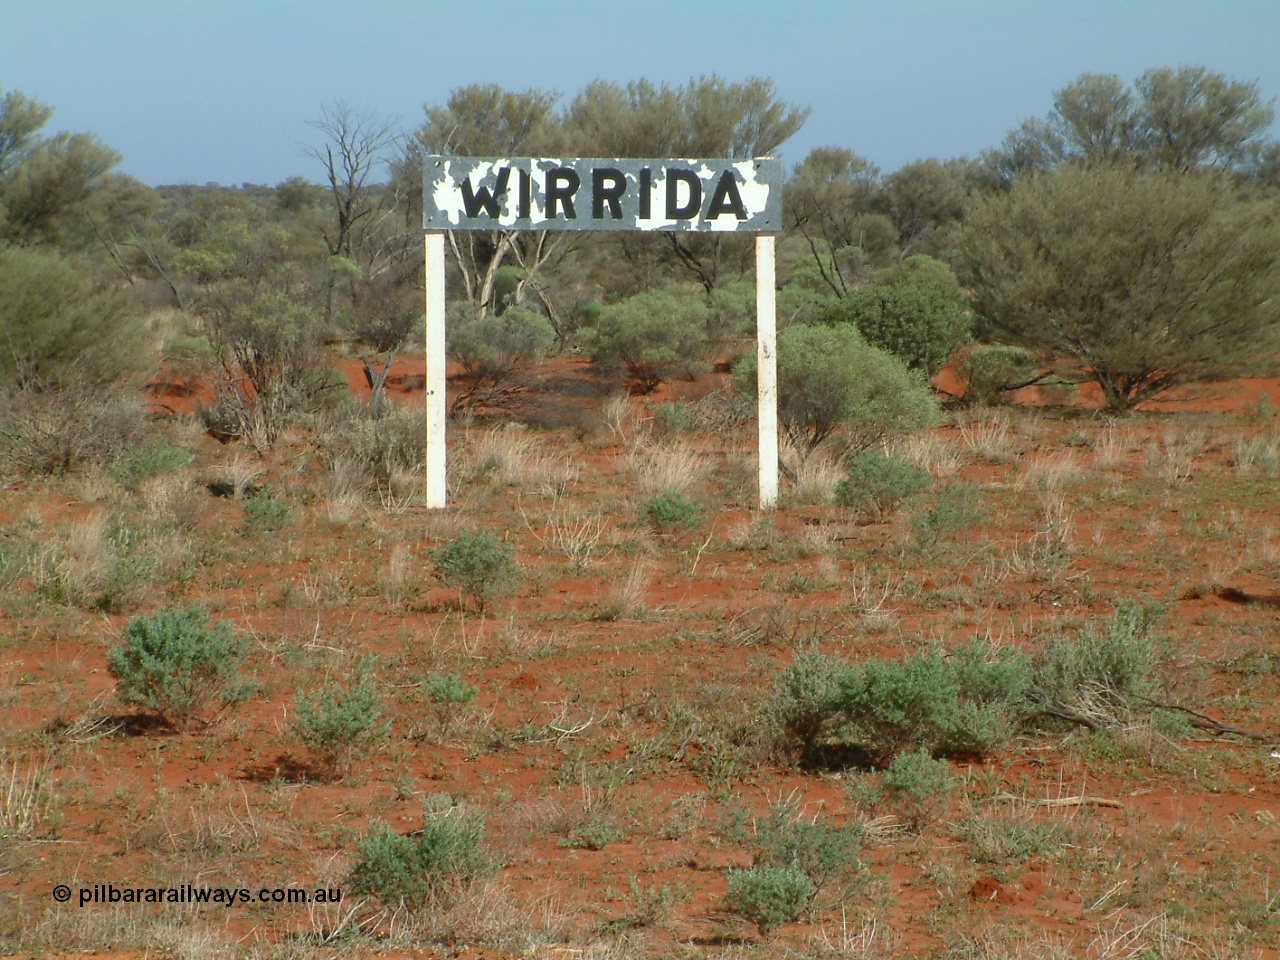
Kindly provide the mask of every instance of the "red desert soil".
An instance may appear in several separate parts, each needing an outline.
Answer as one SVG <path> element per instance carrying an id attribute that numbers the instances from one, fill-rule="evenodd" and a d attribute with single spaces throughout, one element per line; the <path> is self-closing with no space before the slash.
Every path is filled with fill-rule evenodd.
<path id="1" fill-rule="evenodd" d="M 0 609 L 0 668 L 11 740 L 34 745 L 87 715 L 112 715 L 125 724 L 122 734 L 59 748 L 57 830 L 8 870 L 0 847 L 0 897 L 29 924 L 47 921 L 47 886 L 56 882 L 313 884 L 341 877 L 359 837 L 378 821 L 408 834 L 422 825 L 422 797 L 436 792 L 473 800 L 490 811 L 489 834 L 504 858 L 500 908 L 569 938 L 522 955 L 603 958 L 601 930 L 628 912 L 630 881 L 685 894 L 637 948 L 645 956 L 701 956 L 763 942 L 752 927 L 730 925 L 721 908 L 729 868 L 750 866 L 751 852 L 710 815 L 761 816 L 771 800 L 794 795 L 809 817 L 853 818 L 852 771 L 805 772 L 769 762 L 744 771 L 704 729 L 757 707 L 773 673 L 803 642 L 859 657 L 902 654 L 905 638 L 993 638 L 1024 645 L 1044 625 L 1094 622 L 1137 593 L 1169 600 L 1171 631 L 1195 648 L 1182 651 L 1206 700 L 1194 708 L 1231 724 L 1230 706 L 1276 693 L 1274 680 L 1217 668 L 1246 653 L 1276 657 L 1277 562 L 1264 554 L 1280 520 L 1275 494 L 1190 517 L 1175 497 L 1152 494 L 1138 518 L 1119 485 L 1149 482 L 1149 450 L 1181 416 L 1222 415 L 1238 422 L 1265 397 L 1280 407 L 1280 378 L 1254 378 L 1188 388 L 1143 408 L 1152 416 L 1129 422 L 1124 460 L 1077 493 L 1090 499 L 1072 508 L 1070 571 L 1051 583 L 980 565 L 931 565 L 906 545 L 903 521 L 859 525 L 831 508 L 798 506 L 777 513 L 769 533 L 756 536 L 749 453 L 704 437 L 704 455 L 727 480 L 696 541 L 641 542 L 630 515 L 606 516 L 627 473 L 628 439 L 596 431 L 581 445 L 559 433 L 535 433 L 547 453 L 572 457 L 581 469 L 561 485 L 579 505 L 603 504 L 600 559 L 575 568 L 548 547 L 560 495 L 529 485 L 463 487 L 456 510 L 437 517 L 416 507 L 327 521 L 322 499 L 276 543 L 259 538 L 256 561 L 208 562 L 196 580 L 168 588 L 172 601 L 203 601 L 253 638 L 253 663 L 265 692 L 213 722 L 175 733 L 128 716 L 114 702 L 105 658 L 133 611 L 81 614 L 66 607 Z M 1179 916 L 1165 897 L 1245 871 L 1240 896 L 1271 891 L 1258 865 L 1280 866 L 1280 769 L 1257 758 L 1258 745 L 1222 737 L 1115 753 L 1089 741 L 1064 748 L 1064 736 L 1019 742 L 1004 755 L 955 767 L 966 789 L 993 800 L 982 810 L 1052 827 L 1066 846 L 1022 861 L 971 863 L 956 835 L 973 812 L 957 801 L 917 837 L 887 822 L 863 846 L 864 907 L 891 936 L 866 955 L 935 955 L 949 934 L 967 931 L 978 941 L 993 924 L 1024 938 L 1030 952 L 1056 942 L 1083 956 L 1100 932 Z M 368 652 L 383 657 L 393 741 L 339 782 L 322 782 L 288 727 L 297 677 L 314 684 Z M 526 568 L 526 585 L 484 618 L 463 614 L 455 592 L 439 586 L 388 588 L 393 543 L 417 571 L 462 518 L 505 524 Z M 1019 422 L 1016 449 L 1005 457 L 970 457 L 960 475 L 998 494 L 1026 490 L 1030 507 L 1010 506 L 1005 529 L 973 531 L 1013 554 L 1037 534 L 1036 474 L 1068 459 L 1086 472 L 1076 435 L 1103 427 L 1082 417 Z M 624 385 L 577 359 L 556 359 L 525 375 L 522 412 L 538 414 L 589 433 L 585 416 Z M 851 584 L 872 568 L 835 555 L 846 544 L 877 560 L 900 558 L 913 592 L 881 621 L 851 600 Z M 62 493 L 34 503 L 19 484 L 0 503 L 3 520 L 61 530 L 103 513 L 107 504 Z M 424 675 L 456 670 L 479 690 L 475 709 L 443 734 L 434 728 L 419 691 Z M 248 946 L 310 930 L 307 919 L 245 909 L 218 923 L 219 936 Z M 214 399 L 208 386 L 162 375 L 146 389 L 157 415 L 188 415 Z M 858 930 L 830 915 L 785 927 L 767 943 L 814 951 Z M 242 503 L 210 498 L 191 535 L 239 548 Z M 420 404 L 423 358 L 401 357 L 386 380 L 395 403 Z M 598 849 L 570 841 L 596 810 L 639 826 Z M 633 400 L 641 412 L 669 399 L 699 399 L 726 381 L 722 372 Z M 380 956 L 495 958 L 515 955 L 468 946 L 465 935 L 432 951 L 389 948 Z M 280 486 L 312 482 L 290 468 L 301 439 L 269 456 L 265 478 Z M 1228 475 L 1231 455 L 1210 423 L 1196 470 Z M 1272 697 L 1248 722 L 1268 730 L 1280 728 L 1280 705 Z M 340 364 L 354 397 L 369 396 L 359 359 Z M 622 613 L 608 613 L 630 571 L 644 569 Z M 1280 958 L 1274 938 L 1250 944 L 1249 956 Z M 1271 529 L 1248 564 L 1246 529 Z M 469 386 L 461 370 L 450 367 L 450 402 Z M 144 953 L 88 951 L 65 955 L 132 960 Z M 211 472 L 220 452 L 202 445 L 199 466 Z M 1097 394 L 1081 387 L 1071 403 L 1096 408 Z M 937 436 L 959 446 L 960 429 L 947 426 Z M 563 383 L 582 386 L 565 401 Z"/>

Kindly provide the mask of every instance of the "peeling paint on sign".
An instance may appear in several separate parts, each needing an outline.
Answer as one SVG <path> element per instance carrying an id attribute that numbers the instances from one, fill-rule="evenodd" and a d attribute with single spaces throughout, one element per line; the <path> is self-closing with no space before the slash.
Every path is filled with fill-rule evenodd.
<path id="1" fill-rule="evenodd" d="M 749 160 L 489 158 L 428 156 L 424 168 L 424 230 L 550 230 L 704 231 L 769 233 L 781 230 L 781 161 L 767 157 Z"/>

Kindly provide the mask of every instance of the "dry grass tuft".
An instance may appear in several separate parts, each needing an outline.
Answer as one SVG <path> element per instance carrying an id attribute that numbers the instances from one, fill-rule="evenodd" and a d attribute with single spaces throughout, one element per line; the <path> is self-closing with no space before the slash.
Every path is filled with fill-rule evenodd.
<path id="1" fill-rule="evenodd" d="M 791 502 L 800 505 L 828 506 L 834 503 L 836 485 L 844 478 L 843 458 L 832 448 L 824 445 L 810 451 L 798 446 L 785 433 L 779 440 L 779 458 L 791 480 L 788 497 Z"/>
<path id="2" fill-rule="evenodd" d="M 1020 489 L 1032 489 L 1054 494 L 1076 481 L 1084 474 L 1077 456 L 1071 452 L 1065 452 L 1038 458 L 1032 462 L 1019 477 L 1017 484 Z"/>
<path id="3" fill-rule="evenodd" d="M 1118 429 L 1115 424 L 1108 424 L 1098 435 L 1092 444 L 1096 468 L 1108 471 L 1117 471 L 1123 469 L 1127 462 L 1129 453 L 1134 447 L 1134 442 L 1130 433 Z"/>
<path id="4" fill-rule="evenodd" d="M 922 433 L 896 440 L 888 446 L 890 455 L 923 469 L 936 479 L 945 479 L 955 475 L 964 464 L 967 457 L 966 449 L 949 438 L 935 433 Z"/>
<path id="5" fill-rule="evenodd" d="M 645 499 L 666 492 L 688 494 L 704 481 L 711 471 L 707 455 L 685 440 L 659 444 L 653 444 L 646 439 L 634 445 L 627 455 L 627 465 L 635 480 L 640 496 Z"/>
<path id="6" fill-rule="evenodd" d="M 1003 463 L 1008 461 L 1014 451 L 1014 441 L 1011 435 L 1011 426 L 1007 415 L 1002 413 L 976 414 L 960 422 L 959 426 L 963 443 L 972 454 L 991 463 Z"/>
<path id="7" fill-rule="evenodd" d="M 53 798 L 48 763 L 30 763 L 24 772 L 17 758 L 0 758 L 0 837 L 8 839 L 28 839 L 33 835 L 49 813 Z"/>

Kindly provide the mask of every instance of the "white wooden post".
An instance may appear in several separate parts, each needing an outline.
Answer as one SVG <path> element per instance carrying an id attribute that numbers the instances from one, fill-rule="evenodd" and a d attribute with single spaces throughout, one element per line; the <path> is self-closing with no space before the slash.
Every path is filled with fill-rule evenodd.
<path id="1" fill-rule="evenodd" d="M 446 406 L 445 274 L 445 238 L 443 232 L 426 232 L 425 237 L 425 276 L 426 296 L 425 331 L 426 349 L 425 393 L 426 431 L 426 507 L 443 509 L 446 505 Z"/>
<path id="2" fill-rule="evenodd" d="M 775 255 L 775 236 L 759 233 L 756 238 L 757 351 L 759 454 L 759 500 L 761 509 L 774 509 L 777 504 L 779 483 L 778 470 L 778 423 L 777 400 Z"/>

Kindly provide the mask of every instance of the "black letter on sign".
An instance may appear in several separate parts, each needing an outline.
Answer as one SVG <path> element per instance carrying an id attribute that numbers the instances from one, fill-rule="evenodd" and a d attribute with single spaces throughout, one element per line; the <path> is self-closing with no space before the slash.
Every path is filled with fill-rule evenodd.
<path id="1" fill-rule="evenodd" d="M 604 205 L 608 203 L 610 215 L 613 219 L 623 219 L 620 199 L 626 190 L 626 180 L 622 172 L 614 168 L 601 168 L 592 170 L 592 218 L 596 220 L 604 219 Z"/>
<path id="2" fill-rule="evenodd" d="M 700 211 L 702 196 L 701 181 L 695 172 L 690 170 L 668 170 L 666 176 L 666 219 L 690 219 Z M 688 185 L 689 191 L 687 201 L 682 205 L 678 204 L 678 185 L 682 182 Z"/>
<path id="3" fill-rule="evenodd" d="M 572 168 L 560 167 L 547 172 L 545 193 L 546 203 L 546 213 L 549 219 L 557 216 L 557 202 L 563 202 L 565 219 L 577 219 L 573 204 L 573 198 L 580 185 L 580 178 Z"/>
<path id="4" fill-rule="evenodd" d="M 521 219 L 528 219 L 530 215 L 531 185 L 531 176 L 529 171 L 520 169 L 518 179 L 518 190 L 517 217 Z"/>
<path id="5" fill-rule="evenodd" d="M 732 171 L 725 171 L 721 176 L 712 194 L 707 213 L 707 219 L 714 219 L 725 213 L 734 213 L 739 221 L 749 219 Z"/>
<path id="6" fill-rule="evenodd" d="M 651 219 L 651 204 L 652 172 L 650 168 L 644 167 L 639 170 L 638 182 L 639 192 L 639 204 L 638 219 Z"/>
<path id="7" fill-rule="evenodd" d="M 497 219 L 500 215 L 500 208 L 498 198 L 506 192 L 511 172 L 510 167 L 504 167 L 499 171 L 494 189 L 491 193 L 488 187 L 482 186 L 474 190 L 469 178 L 461 182 L 465 214 L 470 219 L 474 219 L 480 214 L 481 208 L 492 218 Z"/>

